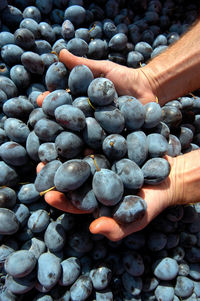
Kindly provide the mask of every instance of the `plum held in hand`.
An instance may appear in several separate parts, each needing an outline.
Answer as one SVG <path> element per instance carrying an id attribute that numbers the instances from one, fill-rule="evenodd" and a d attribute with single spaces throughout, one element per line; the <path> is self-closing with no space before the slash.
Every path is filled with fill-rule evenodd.
<path id="1" fill-rule="evenodd" d="M 77 56 L 86 56 L 88 52 L 88 44 L 82 39 L 78 38 L 74 38 L 70 40 L 67 44 L 67 50 Z"/>
<path id="2" fill-rule="evenodd" d="M 61 262 L 62 269 L 62 273 L 59 282 L 60 285 L 67 286 L 72 285 L 76 280 L 80 274 L 81 270 L 81 265 L 79 259 L 75 257 L 70 257 Z"/>
<path id="3" fill-rule="evenodd" d="M 36 53 L 31 51 L 26 51 L 28 52 L 24 52 L 21 57 L 21 61 L 25 68 L 30 72 L 34 74 L 42 75 L 44 72 L 44 64 L 39 54 Z"/>
<path id="4" fill-rule="evenodd" d="M 87 117 L 86 120 L 86 125 L 83 131 L 83 139 L 86 144 L 93 149 L 100 149 L 102 145 L 103 141 L 106 137 L 106 133 L 100 125 L 96 120 L 95 118 L 91 117 Z"/>
<path id="5" fill-rule="evenodd" d="M 89 178 L 87 182 L 84 183 L 80 188 L 76 190 L 70 191 L 67 193 L 67 197 L 74 206 L 79 209 L 85 211 L 89 212 L 93 212 L 98 206 L 98 202 L 95 196 L 91 186 L 91 179 Z"/>
<path id="6" fill-rule="evenodd" d="M 95 118 L 106 132 L 109 133 L 115 133 L 113 134 L 121 133 L 123 130 L 125 126 L 125 120 L 123 115 L 119 109 L 114 106 L 108 105 L 109 106 L 97 107 L 94 114 Z"/>
<path id="7" fill-rule="evenodd" d="M 104 139 L 102 146 L 103 153 L 112 161 L 121 159 L 126 155 L 127 151 L 127 144 L 126 140 L 122 135 L 116 134 L 111 134 Z"/>
<path id="8" fill-rule="evenodd" d="M 87 180 L 90 175 L 90 167 L 88 163 L 86 161 L 78 159 L 74 160 L 69 160 L 61 165 L 60 167 L 55 174 L 54 181 L 54 185 L 56 186 L 57 190 L 63 192 L 71 190 L 74 190 L 78 188 Z"/>
<path id="9" fill-rule="evenodd" d="M 11 141 L 3 143 L 0 147 L 0 155 L 3 160 L 8 164 L 10 164 L 14 166 L 20 166 L 25 164 L 28 162 L 28 158 L 26 150 L 23 146 L 15 142 Z"/>
<path id="10" fill-rule="evenodd" d="M 76 300 L 83 301 L 85 300 L 91 295 L 92 291 L 92 282 L 88 276 L 81 275 L 70 288 L 70 292 L 71 300 L 74 301 L 78 301 Z"/>
<path id="11" fill-rule="evenodd" d="M 66 89 L 67 85 L 68 76 L 68 72 L 64 64 L 60 62 L 55 62 L 57 63 L 53 63 L 47 70 L 45 77 L 45 82 L 47 87 L 49 91 L 52 91 L 60 89 Z"/>
<path id="12" fill-rule="evenodd" d="M 120 109 L 120 110 L 124 116 L 127 129 L 132 130 L 138 130 L 143 126 L 145 119 L 145 110 L 143 106 L 140 102 L 139 100 L 135 99 L 136 100 L 126 102 L 125 105 L 124 103 Z"/>
<path id="13" fill-rule="evenodd" d="M 144 175 L 144 183 L 154 185 L 158 184 L 165 180 L 169 174 L 170 170 L 170 166 L 167 160 L 163 158 L 153 158 L 146 161 L 146 163 L 142 166 L 142 170 Z"/>
<path id="14" fill-rule="evenodd" d="M 42 109 L 44 112 L 46 114 L 54 117 L 55 111 L 57 107 L 67 104 L 72 104 L 72 99 L 71 95 L 65 90 L 63 89 L 57 89 L 46 96 L 42 104 Z"/>
<path id="15" fill-rule="evenodd" d="M 92 185 L 94 193 L 100 203 L 107 206 L 113 206 L 120 202 L 122 198 L 124 191 L 124 186 L 122 181 L 118 175 L 114 172 L 108 169 L 101 169 L 101 170 L 95 173 L 93 177 Z"/>
<path id="16" fill-rule="evenodd" d="M 116 96 L 116 92 L 115 88 L 113 84 L 109 79 L 103 78 L 95 78 L 90 84 L 88 88 L 88 95 L 89 99 L 94 106 L 103 106 L 111 104 L 114 100 Z"/>
<path id="17" fill-rule="evenodd" d="M 16 203 L 16 199 L 17 199 L 15 190 L 12 189 L 8 187 L 1 187 L 0 190 L 0 208 L 6 208 L 10 209 L 14 207 Z"/>
<path id="18" fill-rule="evenodd" d="M 82 139 L 76 134 L 71 132 L 63 131 L 63 132 L 59 134 L 56 138 L 55 142 L 55 146 L 58 154 L 63 158 L 68 159 L 76 158 L 81 152 L 83 148 L 84 144 Z"/>
<path id="19" fill-rule="evenodd" d="M 54 186 L 54 176 L 57 170 L 62 164 L 59 160 L 54 160 L 46 164 L 38 174 L 35 180 L 35 187 L 37 191 L 41 192 L 45 191 L 50 188 Z"/>
<path id="20" fill-rule="evenodd" d="M 94 78 L 94 77 L 91 71 L 87 66 L 83 65 L 76 65 L 71 71 L 69 75 L 68 81 L 68 85 L 70 90 L 73 95 L 81 95 L 79 96 L 87 95 L 87 90 L 89 85 Z"/>
<path id="21" fill-rule="evenodd" d="M 144 182 L 144 178 L 143 173 L 139 166 L 134 162 L 133 161 L 126 158 L 124 158 L 120 160 L 113 163 L 112 170 L 116 172 L 120 177 L 123 182 L 125 188 L 130 189 L 137 189 L 141 188 Z"/>
<path id="22" fill-rule="evenodd" d="M 4 129 L 7 136 L 12 141 L 13 141 L 17 143 L 22 143 L 22 144 L 26 142 L 30 132 L 27 125 L 19 119 L 15 118 L 7 118 L 4 124 Z"/>
<path id="23" fill-rule="evenodd" d="M 132 195 L 127 195 L 127 197 L 126 195 L 120 204 L 119 204 L 115 210 L 113 217 L 118 223 L 123 224 L 134 222 L 136 222 L 140 220 L 144 217 L 147 207 L 145 200 L 144 201 L 141 197 Z"/>
<path id="24" fill-rule="evenodd" d="M 38 262 L 37 276 L 40 283 L 40 284 L 44 286 L 45 288 L 50 289 L 57 283 L 60 277 L 61 273 L 61 266 L 60 261 L 53 253 L 47 252 L 49 253 L 44 253 L 39 257 Z"/>
<path id="25" fill-rule="evenodd" d="M 12 210 L 4 208 L 0 208 L 0 216 L 1 220 L 0 229 L 0 234 L 7 235 L 11 235 L 17 232 L 19 228 L 19 222 L 15 214 Z"/>
<path id="26" fill-rule="evenodd" d="M 38 136 L 41 141 L 48 142 L 54 142 L 60 132 L 62 132 L 63 129 L 59 124 L 52 120 L 46 119 L 41 119 L 35 124 L 34 131 L 37 136 Z"/>

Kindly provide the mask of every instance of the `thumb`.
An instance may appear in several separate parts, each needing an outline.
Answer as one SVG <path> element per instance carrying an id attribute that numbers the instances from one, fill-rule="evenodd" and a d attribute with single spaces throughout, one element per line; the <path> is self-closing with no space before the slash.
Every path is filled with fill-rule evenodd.
<path id="1" fill-rule="evenodd" d="M 93 73 L 94 77 L 98 77 L 102 74 L 106 74 L 112 67 L 112 62 L 104 61 L 105 60 L 98 61 L 81 57 L 76 56 L 71 53 L 67 50 L 66 49 L 62 49 L 59 54 L 59 61 L 60 61 L 66 65 L 69 69 L 71 69 L 77 65 L 85 64 Z"/>
<path id="2" fill-rule="evenodd" d="M 42 104 L 45 98 L 49 93 L 50 95 L 50 91 L 46 91 L 42 93 L 37 97 L 37 103 L 39 107 L 42 107 Z"/>
<path id="3" fill-rule="evenodd" d="M 127 235 L 126 232 L 126 231 L 123 226 L 119 225 L 113 218 L 107 217 L 101 217 L 95 220 L 91 223 L 89 228 L 91 233 L 94 234 L 100 234 L 105 236 L 109 239 L 113 241 L 117 241 L 121 239 Z"/>
<path id="4" fill-rule="evenodd" d="M 139 221 L 128 224 L 126 224 L 122 225 L 117 223 L 113 218 L 109 217 L 101 217 L 95 220 L 91 223 L 89 228 L 91 233 L 94 234 L 100 234 L 106 236 L 109 240 L 116 241 L 120 240 L 130 234 L 139 231 L 145 227 L 148 223 L 148 216 L 147 214 Z"/>

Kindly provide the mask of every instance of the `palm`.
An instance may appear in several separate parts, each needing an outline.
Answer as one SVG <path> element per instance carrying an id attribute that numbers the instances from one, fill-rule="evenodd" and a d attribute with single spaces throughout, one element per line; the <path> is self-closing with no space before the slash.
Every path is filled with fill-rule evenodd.
<path id="1" fill-rule="evenodd" d="M 144 228 L 159 214 L 166 208 L 171 205 L 173 205 L 173 195 L 174 175 L 172 171 L 168 178 L 160 184 L 156 186 L 144 186 L 140 191 L 139 195 L 146 201 L 147 205 L 147 210 L 145 216 L 139 221 L 126 225 L 119 225 L 113 218 L 107 217 L 101 217 L 93 221 L 90 226 L 90 231 L 94 234 L 101 234 L 105 236 L 110 240 L 117 241 L 130 234 L 139 231 Z M 45 198 L 46 202 L 52 206 L 57 208 L 63 211 L 70 212 L 76 214 L 80 214 L 87 213 L 76 208 L 67 200 L 66 196 L 62 193 L 58 191 L 50 191 L 45 194 Z M 167 157 L 168 160 L 171 166 L 173 166 L 174 158 Z"/>
<path id="2" fill-rule="evenodd" d="M 144 75 L 141 71 L 130 68 L 108 61 L 97 61 L 75 56 L 69 52 L 64 48 L 60 53 L 59 58 L 61 62 L 62 62 L 70 69 L 77 65 L 82 64 L 86 65 L 90 68 L 96 78 L 97 77 L 104 76 L 112 81 L 119 95 L 130 95 L 134 96 L 139 99 L 144 103 L 149 101 L 156 100 L 152 92 L 148 81 Z"/>
<path id="3" fill-rule="evenodd" d="M 92 222 L 90 226 L 90 231 L 95 234 L 102 234 L 106 236 L 109 240 L 117 241 L 130 234 L 141 230 L 147 226 L 152 220 L 166 208 L 171 205 L 173 205 L 173 196 L 172 194 L 174 182 L 173 176 L 174 177 L 173 173 L 170 173 L 169 177 L 164 181 L 160 184 L 156 186 L 144 186 L 141 190 L 139 194 L 146 201 L 147 205 L 147 210 L 143 218 L 139 221 L 126 225 L 119 225 L 114 219 L 107 217 L 102 217 Z M 168 161 L 172 167 L 173 165 L 174 158 L 167 157 Z"/>

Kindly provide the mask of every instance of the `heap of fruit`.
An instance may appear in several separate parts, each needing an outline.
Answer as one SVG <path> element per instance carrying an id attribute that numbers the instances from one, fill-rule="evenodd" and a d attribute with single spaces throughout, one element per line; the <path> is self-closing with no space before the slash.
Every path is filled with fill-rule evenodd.
<path id="1" fill-rule="evenodd" d="M 170 301 L 183 300 L 199 300 L 200 296 L 200 210 L 198 204 L 185 207 L 181 206 L 168 209 L 141 232 L 132 234 L 118 242 L 112 242 L 100 235 L 92 235 L 89 231 L 89 223 L 98 216 L 111 216 L 120 224 L 134 223 L 144 217 L 147 208 L 146 201 L 137 194 L 144 184 L 157 185 L 168 177 L 171 168 L 164 156 L 168 155 L 173 157 L 200 148 L 200 99 L 197 93 L 170 102 L 161 108 L 155 101 L 144 105 L 131 95 L 118 95 L 112 82 L 103 76 L 94 78 L 90 69 L 84 65 L 78 65 L 70 71 L 57 57 L 64 48 L 76 55 L 96 59 L 105 59 L 136 68 L 164 50 L 180 36 L 197 17 L 198 1 L 158 1 L 125 1 L 121 0 L 97 1 L 65 0 L 7 1 L 3 0 L 0 4 L 0 110 L 0 252 L 1 274 L 0 300 L 68 301 L 95 300 L 135 301 L 162 300 Z M 48 205 L 44 200 L 44 195 L 51 189 L 58 192 L 79 211 L 87 214 L 79 215 L 63 212 Z M 39 108 L 37 100 L 39 95 L 46 90 L 50 91 Z M 44 166 L 37 175 L 36 168 L 40 161 Z"/>

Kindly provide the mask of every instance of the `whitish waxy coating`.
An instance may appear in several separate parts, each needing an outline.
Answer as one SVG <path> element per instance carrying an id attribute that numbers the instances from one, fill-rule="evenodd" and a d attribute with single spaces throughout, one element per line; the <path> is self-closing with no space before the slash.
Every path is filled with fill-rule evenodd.
<path id="1" fill-rule="evenodd" d="M 59 191 L 63 191 L 63 192 L 71 190 L 74 190 L 81 186 L 87 179 L 90 175 L 90 168 L 89 164 L 85 161 L 76 159 L 78 160 L 69 160 L 60 166 L 55 174 L 54 181 L 54 183 L 56 187 Z"/>
<path id="2" fill-rule="evenodd" d="M 117 204 L 121 199 L 124 191 L 124 188 L 123 183 L 118 175 L 112 171 L 107 169 L 101 169 L 101 170 L 95 173 L 93 178 L 92 185 L 95 195 L 99 201 L 103 204 L 107 206 L 113 206 Z"/>
<path id="3" fill-rule="evenodd" d="M 62 270 L 62 272 L 61 277 L 59 281 L 60 285 L 67 286 L 72 285 L 78 277 L 81 271 L 81 266 L 79 260 L 75 257 L 71 257 L 61 262 Z"/>
<path id="4" fill-rule="evenodd" d="M 38 272 L 37 276 L 40 283 L 41 284 L 46 288 L 49 289 L 53 287 L 58 281 L 60 277 L 61 273 L 61 266 L 60 261 L 54 254 L 50 253 L 44 253 L 39 257 L 38 262 Z"/>
<path id="5" fill-rule="evenodd" d="M 63 249 L 65 242 L 66 238 L 65 231 L 61 224 L 57 224 L 59 223 L 53 221 L 53 222 L 50 223 L 47 228 L 44 235 L 44 241 L 48 249 L 52 252 L 57 252 Z"/>
<path id="6" fill-rule="evenodd" d="M 68 85 L 70 90 L 73 95 L 81 95 L 79 96 L 85 95 L 87 94 L 87 90 L 89 85 L 94 78 L 93 74 L 89 68 L 87 66 L 83 65 L 76 65 L 71 71 L 68 80 Z"/>
<path id="7" fill-rule="evenodd" d="M 37 261 L 35 257 L 31 252 L 24 250 L 21 250 L 14 252 L 7 257 L 9 258 L 6 259 L 4 267 L 7 273 L 14 277 L 19 278 L 23 277 L 29 274 L 34 268 L 36 264 L 36 260 Z"/>
<path id="8" fill-rule="evenodd" d="M 0 234 L 6 235 L 10 235 L 15 233 L 18 231 L 19 227 L 19 222 L 14 212 L 8 209 L 4 208 L 0 208 L 0 221 L 1 219 L 0 228 Z"/>
<path id="9" fill-rule="evenodd" d="M 175 294 L 180 297 L 185 298 L 190 297 L 192 294 L 194 286 L 194 284 L 192 280 L 186 277 L 182 276 L 178 276 L 176 280 L 175 290 Z"/>
<path id="10" fill-rule="evenodd" d="M 73 301 L 78 301 L 76 300 L 82 301 L 86 300 L 90 295 L 92 292 L 92 283 L 89 277 L 87 276 L 80 276 L 73 285 L 72 285 L 70 289 L 71 299 Z"/>
<path id="11" fill-rule="evenodd" d="M 142 187 L 144 180 L 143 172 L 137 164 L 131 160 L 124 158 L 114 163 L 112 167 L 112 170 L 116 172 L 120 177 L 123 182 L 125 188 L 132 189 L 138 189 Z"/>
<path id="12" fill-rule="evenodd" d="M 55 109 L 55 116 L 56 120 L 63 128 L 74 131 L 80 131 L 84 129 L 85 125 L 85 116 L 83 112 L 78 108 L 75 107 L 71 105 L 65 104 L 67 105 L 62 105 Z"/>
<path id="13" fill-rule="evenodd" d="M 118 208 L 116 210 L 113 216 L 115 220 L 117 220 L 118 223 L 127 223 L 134 222 L 138 221 L 143 218 L 147 208 L 146 202 L 141 197 L 132 195 L 127 195 L 129 196 L 125 196 L 123 200 L 120 204 Z"/>
<path id="14" fill-rule="evenodd" d="M 57 160 L 54 160 L 46 164 L 38 174 L 35 180 L 35 187 L 37 191 L 42 192 L 54 186 L 54 177 L 57 170 L 62 164 L 61 162 Z"/>
<path id="15" fill-rule="evenodd" d="M 101 266 L 103 267 L 101 267 L 94 269 L 91 270 L 89 275 L 91 280 L 92 280 L 93 287 L 97 290 L 101 290 L 106 288 L 108 286 L 112 276 L 112 271 L 107 267 Z"/>
<path id="16" fill-rule="evenodd" d="M 5 285 L 12 293 L 17 294 L 23 294 L 31 290 L 35 285 L 36 281 L 34 273 L 30 273 L 30 274 L 22 278 L 15 278 L 10 275 L 7 274 L 5 281 Z"/>
<path id="17" fill-rule="evenodd" d="M 171 258 L 167 257 L 163 259 L 156 262 L 154 266 L 154 274 L 158 279 L 163 280 L 171 280 L 175 278 L 177 276 L 179 268 L 177 263 L 176 260 L 175 260 Z"/>
<path id="18" fill-rule="evenodd" d="M 163 158 L 153 158 L 146 161 L 146 163 L 142 166 L 142 170 L 144 175 L 144 183 L 150 184 L 153 185 L 160 183 L 169 175 L 170 170 L 170 166 L 168 162 L 168 161 Z"/>
<path id="19" fill-rule="evenodd" d="M 95 78 L 90 84 L 88 88 L 88 96 L 90 100 L 94 106 L 104 106 L 110 104 L 114 101 L 116 93 L 115 88 L 112 82 L 109 80 L 105 78 Z"/>

